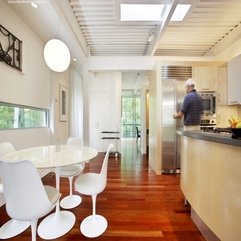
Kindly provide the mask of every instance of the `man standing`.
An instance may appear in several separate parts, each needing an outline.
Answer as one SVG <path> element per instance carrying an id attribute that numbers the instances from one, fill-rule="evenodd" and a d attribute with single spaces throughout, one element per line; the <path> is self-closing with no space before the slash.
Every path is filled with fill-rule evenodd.
<path id="1" fill-rule="evenodd" d="M 203 112 L 203 103 L 202 98 L 196 91 L 194 87 L 195 87 L 195 83 L 192 79 L 188 79 L 185 84 L 185 87 L 187 94 L 184 98 L 184 101 L 180 111 L 178 113 L 174 113 L 173 116 L 174 119 L 178 119 L 183 117 L 184 115 L 184 130 L 200 130 L 200 124 L 201 116 Z"/>

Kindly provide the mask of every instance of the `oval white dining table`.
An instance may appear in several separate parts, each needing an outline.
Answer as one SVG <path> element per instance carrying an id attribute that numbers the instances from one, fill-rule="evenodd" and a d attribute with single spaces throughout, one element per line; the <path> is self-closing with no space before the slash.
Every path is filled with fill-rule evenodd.
<path id="1" fill-rule="evenodd" d="M 62 146 L 42 146 L 25 149 L 20 150 L 11 152 L 4 156 L 3 161 L 29 160 L 39 169 L 52 169 L 55 171 L 56 179 L 56 187 L 59 191 L 60 179 L 60 167 L 70 165 L 72 165 L 90 160 L 95 157 L 99 153 L 95 149 L 91 147 L 83 146 L 80 148 L 77 146 L 66 145 Z M 56 205 L 56 211 L 48 216 L 39 224 L 38 229 L 38 234 L 41 238 L 46 239 L 55 239 L 62 236 L 71 230 L 74 225 L 76 219 L 73 213 L 69 211 L 61 210 L 60 212 L 59 201 Z"/>

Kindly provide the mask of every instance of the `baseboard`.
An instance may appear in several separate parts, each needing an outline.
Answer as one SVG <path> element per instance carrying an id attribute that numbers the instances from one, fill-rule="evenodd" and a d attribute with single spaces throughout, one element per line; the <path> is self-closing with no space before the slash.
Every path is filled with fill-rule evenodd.
<path id="1" fill-rule="evenodd" d="M 204 237 L 207 241 L 221 241 L 212 231 L 201 219 L 197 213 L 195 212 L 193 208 L 191 208 L 191 217 L 194 222 Z"/>

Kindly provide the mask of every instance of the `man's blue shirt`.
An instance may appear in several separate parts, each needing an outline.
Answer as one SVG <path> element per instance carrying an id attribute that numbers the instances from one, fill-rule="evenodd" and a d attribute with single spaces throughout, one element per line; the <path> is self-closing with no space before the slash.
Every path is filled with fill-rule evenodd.
<path id="1" fill-rule="evenodd" d="M 192 90 L 184 97 L 184 101 L 181 110 L 184 114 L 184 125 L 200 125 L 201 115 L 203 112 L 203 104 L 202 97 L 195 91 L 197 90 Z"/>

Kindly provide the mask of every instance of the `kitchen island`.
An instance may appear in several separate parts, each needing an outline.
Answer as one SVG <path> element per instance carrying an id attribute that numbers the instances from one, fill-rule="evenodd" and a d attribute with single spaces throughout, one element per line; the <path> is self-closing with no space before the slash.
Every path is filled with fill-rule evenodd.
<path id="1" fill-rule="evenodd" d="M 198 131 L 183 131 L 179 130 L 178 133 L 181 137 L 181 188 L 187 200 L 190 204 L 192 208 L 192 216 L 194 221 L 207 240 L 235 241 L 240 240 L 241 234 L 241 230 L 240 226 L 241 222 L 241 140 L 236 139 L 232 139 L 231 134 L 225 134 L 209 133 Z"/>

